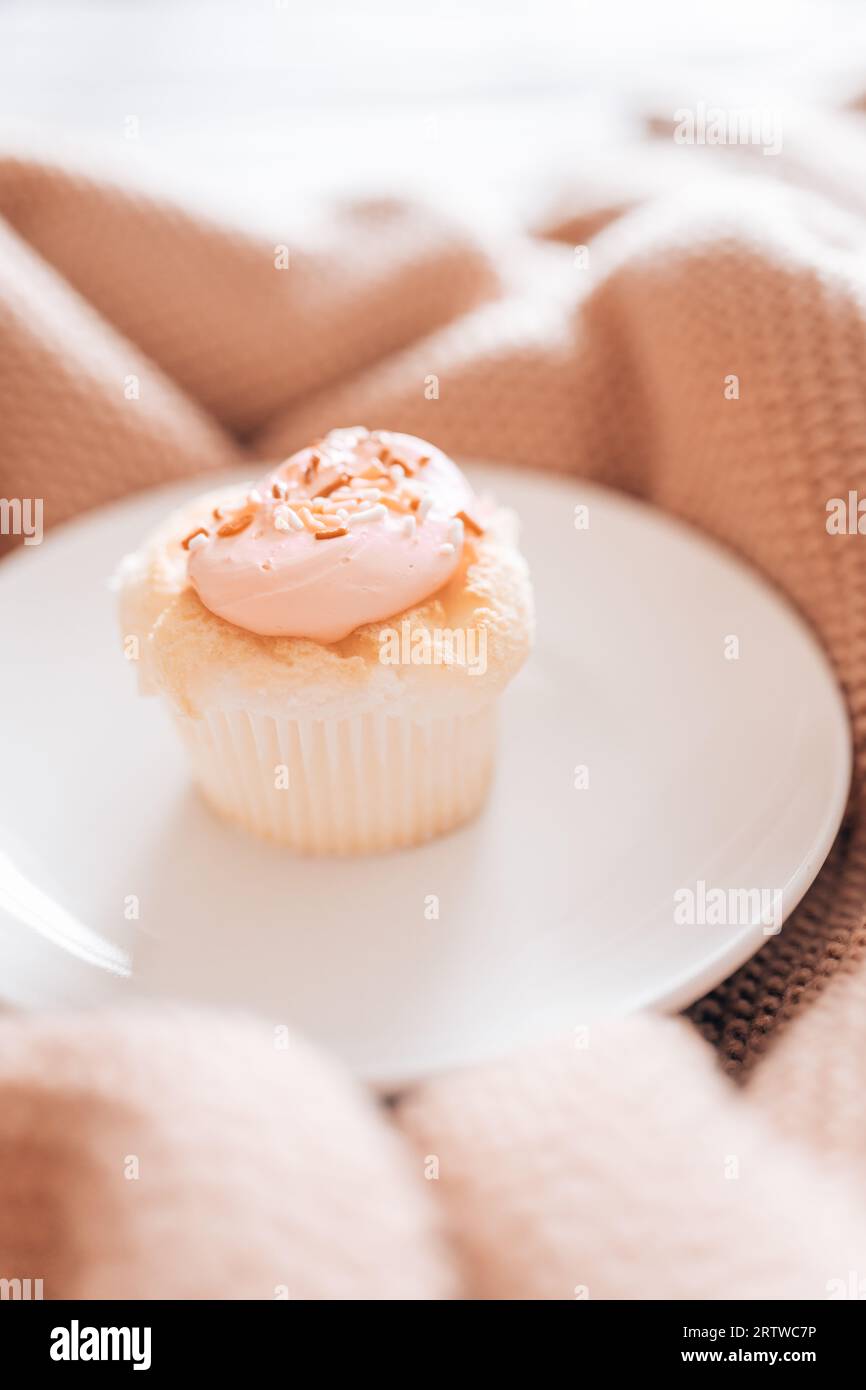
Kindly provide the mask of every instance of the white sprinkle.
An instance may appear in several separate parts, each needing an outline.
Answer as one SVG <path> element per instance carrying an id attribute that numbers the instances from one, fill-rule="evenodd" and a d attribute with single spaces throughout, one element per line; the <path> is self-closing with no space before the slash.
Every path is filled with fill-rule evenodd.
<path id="1" fill-rule="evenodd" d="M 422 522 L 429 513 L 433 504 L 432 497 L 428 494 L 422 498 L 417 511 L 417 519 Z"/>
<path id="2" fill-rule="evenodd" d="M 263 500 L 261 493 L 256 489 L 251 489 L 248 495 L 248 499 L 251 503 L 260 504 Z"/>
<path id="3" fill-rule="evenodd" d="M 409 515 L 401 520 L 400 528 L 402 535 L 407 538 L 411 538 L 416 533 L 416 521 L 414 515 Z"/>
<path id="4" fill-rule="evenodd" d="M 381 489 L 373 487 L 365 487 L 363 488 L 353 488 L 352 497 L 371 502 L 377 502 L 382 498 L 382 493 Z"/>
<path id="5" fill-rule="evenodd" d="M 289 507 L 286 510 L 286 516 L 290 527 L 296 531 L 304 529 L 304 524 L 301 518 L 293 508 Z"/>
<path id="6" fill-rule="evenodd" d="M 316 531 L 326 529 L 325 522 L 314 516 L 307 506 L 299 508 L 299 515 L 304 525 Z"/>
<path id="7" fill-rule="evenodd" d="M 387 510 L 382 504 L 371 507 L 362 509 L 352 514 L 348 519 L 348 525 L 355 525 L 364 522 L 376 522 L 384 519 Z"/>
<path id="8" fill-rule="evenodd" d="M 348 517 L 348 513 L 346 509 L 341 508 L 337 511 L 336 515 L 339 521 L 343 524 L 347 523 Z"/>
<path id="9" fill-rule="evenodd" d="M 456 553 L 454 544 L 449 543 L 443 543 L 438 550 L 438 554 L 442 556 L 450 556 Z"/>
<path id="10" fill-rule="evenodd" d="M 334 445 L 339 447 L 343 444 L 354 445 L 366 439 L 370 433 L 364 426 L 354 426 L 352 427 L 338 428 L 330 431 L 325 442 L 334 441 Z"/>
<path id="11" fill-rule="evenodd" d="M 282 516 L 275 516 L 274 521 L 275 529 L 282 532 L 287 532 L 290 528 L 287 517 L 280 515 Z"/>
<path id="12" fill-rule="evenodd" d="M 448 536 L 449 542 L 453 544 L 455 548 L 463 544 L 463 537 L 464 528 L 462 520 L 458 518 L 454 518 L 449 527 Z"/>
<path id="13" fill-rule="evenodd" d="M 388 468 L 388 472 L 391 478 L 396 484 L 400 484 L 406 475 L 404 470 L 400 466 L 395 464 Z"/>
<path id="14" fill-rule="evenodd" d="M 187 547 L 188 551 L 192 551 L 197 548 L 206 543 L 208 537 L 202 533 L 198 533 L 189 540 Z"/>
<path id="15" fill-rule="evenodd" d="M 351 453 L 339 444 L 330 444 L 326 442 L 319 450 L 321 463 L 326 467 L 335 467 L 343 469 L 351 463 Z"/>

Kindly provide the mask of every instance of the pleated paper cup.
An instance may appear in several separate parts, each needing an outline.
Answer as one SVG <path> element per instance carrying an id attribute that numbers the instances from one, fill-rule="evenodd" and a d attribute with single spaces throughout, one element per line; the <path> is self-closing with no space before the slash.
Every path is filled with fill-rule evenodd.
<path id="1" fill-rule="evenodd" d="M 495 751 L 497 715 L 495 700 L 467 712 L 427 718 L 391 712 L 373 712 L 332 719 L 283 718 L 241 708 L 208 707 L 197 718 L 174 712 L 174 721 L 190 755 L 193 773 L 206 799 L 221 816 L 250 831 L 305 854 L 357 854 L 417 845 L 459 826 L 477 813 L 485 798 L 491 778 Z"/>

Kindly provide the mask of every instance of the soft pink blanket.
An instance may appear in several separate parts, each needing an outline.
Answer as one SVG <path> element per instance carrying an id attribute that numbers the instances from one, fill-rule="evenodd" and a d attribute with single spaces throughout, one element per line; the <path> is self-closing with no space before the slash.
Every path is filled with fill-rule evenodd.
<path id="1" fill-rule="evenodd" d="M 866 838 L 863 821 L 866 702 L 866 536 L 828 537 L 825 501 L 866 487 L 866 128 L 857 114 L 823 118 L 770 159 L 757 150 L 677 147 L 665 130 L 608 172 L 603 188 L 579 182 L 539 229 L 492 248 L 431 210 L 392 202 L 347 206 L 265 242 L 60 170 L 0 161 L 0 493 L 44 497 L 48 522 L 168 477 L 291 449 L 333 424 L 371 420 L 434 438 L 447 450 L 578 472 L 642 494 L 726 541 L 778 584 L 818 630 L 846 692 L 854 728 L 856 769 L 849 814 L 829 862 L 791 924 L 686 1019 L 639 1018 L 593 1031 L 588 1049 L 570 1040 L 420 1085 L 386 1110 L 303 1040 L 276 1052 L 269 1027 L 255 1021 L 182 1012 L 13 1017 L 0 1024 L 0 1278 L 43 1278 L 46 1296 L 405 1298 L 849 1297 L 866 1295 L 866 964 Z M 723 381 L 738 376 L 740 400 L 725 401 Z"/>

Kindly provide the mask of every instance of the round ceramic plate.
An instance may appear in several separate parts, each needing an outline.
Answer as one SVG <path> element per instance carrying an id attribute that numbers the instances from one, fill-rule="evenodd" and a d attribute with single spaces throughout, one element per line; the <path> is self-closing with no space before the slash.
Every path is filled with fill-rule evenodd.
<path id="1" fill-rule="evenodd" d="M 534 654 L 503 700 L 500 764 L 488 806 L 472 825 L 420 849 L 352 860 L 304 860 L 217 821 L 191 788 L 180 747 L 159 702 L 137 696 L 133 671 L 121 656 L 108 578 L 121 555 L 201 481 L 142 494 L 69 525 L 0 564 L 0 598 L 6 674 L 0 692 L 0 987 L 7 1002 L 29 1006 L 146 994 L 244 1006 L 306 1035 L 368 1079 L 390 1086 L 442 1068 L 478 1061 L 639 1008 L 680 1009 L 718 982 L 778 930 L 816 875 L 840 824 L 850 777 L 849 728 L 844 704 L 821 650 L 799 618 L 753 573 L 698 535 L 640 504 L 594 486 L 488 467 L 471 469 L 477 485 L 517 508 L 536 590 L 539 629 Z"/>

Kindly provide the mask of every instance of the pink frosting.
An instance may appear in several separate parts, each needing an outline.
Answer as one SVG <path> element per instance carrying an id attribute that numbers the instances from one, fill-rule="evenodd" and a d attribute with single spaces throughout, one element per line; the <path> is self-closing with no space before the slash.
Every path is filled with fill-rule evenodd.
<path id="1" fill-rule="evenodd" d="M 206 523 L 207 529 L 189 540 L 189 577 L 204 606 L 222 618 L 256 634 L 309 638 L 325 644 L 340 640 L 363 624 L 384 620 L 430 597 L 450 579 L 461 560 L 465 526 L 455 515 L 459 510 L 472 517 L 473 493 L 456 464 L 435 447 L 409 435 L 356 428 L 332 431 L 326 439 L 295 454 L 258 483 L 247 500 Z M 309 506 L 318 507 L 319 526 L 346 531 L 345 535 L 317 540 Z M 378 475 L 367 479 L 357 476 L 369 470 Z M 217 535 L 218 529 L 235 530 L 235 534 Z M 330 491 L 327 500 L 315 494 Z"/>

